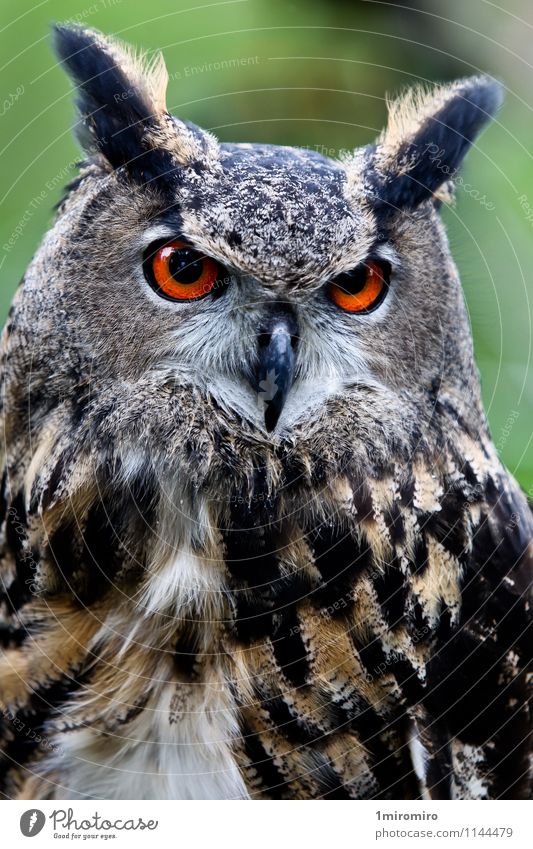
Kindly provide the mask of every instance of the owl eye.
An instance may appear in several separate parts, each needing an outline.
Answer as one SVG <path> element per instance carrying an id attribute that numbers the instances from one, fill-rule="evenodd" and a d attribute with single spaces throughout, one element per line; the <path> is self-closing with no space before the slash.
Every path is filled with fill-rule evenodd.
<path id="1" fill-rule="evenodd" d="M 161 245 L 154 250 L 153 245 L 146 253 L 144 263 L 145 274 L 150 285 L 160 296 L 169 300 L 187 301 L 201 298 L 212 292 L 218 280 L 222 280 L 221 270 L 219 265 L 215 260 L 200 253 L 182 241 L 174 240 Z"/>
<path id="2" fill-rule="evenodd" d="M 367 260 L 353 270 L 339 275 L 332 280 L 329 285 L 329 297 L 335 304 L 347 312 L 358 313 L 368 313 L 375 309 L 383 300 L 388 290 L 388 285 L 390 274 L 390 267 L 389 263 L 372 260 Z"/>

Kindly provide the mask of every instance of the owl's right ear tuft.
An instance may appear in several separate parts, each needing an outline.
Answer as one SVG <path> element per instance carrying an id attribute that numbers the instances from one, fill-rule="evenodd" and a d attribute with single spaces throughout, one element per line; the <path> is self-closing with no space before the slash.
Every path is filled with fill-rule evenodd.
<path id="1" fill-rule="evenodd" d="M 117 41 L 106 37 L 96 31 L 78 26 L 54 25 L 54 46 L 59 58 L 77 86 L 76 102 L 81 118 L 78 135 L 82 144 L 91 153 L 99 153 L 112 168 L 125 167 L 129 171 L 142 174 L 145 179 L 152 179 L 157 173 L 170 167 L 169 156 L 160 141 L 164 134 L 166 110 L 165 99 L 168 77 L 162 55 L 158 53 L 150 63 Z"/>
<path id="2" fill-rule="evenodd" d="M 503 88 L 497 81 L 487 76 L 477 76 L 430 89 L 421 87 L 408 90 L 406 94 L 389 104 L 388 126 L 377 141 L 372 161 L 377 203 L 390 209 L 412 209 L 425 200 L 436 195 L 444 185 L 452 182 L 467 152 L 487 123 L 494 117 L 503 100 Z"/>

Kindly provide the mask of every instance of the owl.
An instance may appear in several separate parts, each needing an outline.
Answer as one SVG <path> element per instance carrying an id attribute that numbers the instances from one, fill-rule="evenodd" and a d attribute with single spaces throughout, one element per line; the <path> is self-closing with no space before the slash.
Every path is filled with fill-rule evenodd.
<path id="1" fill-rule="evenodd" d="M 526 498 L 499 460 L 483 410 L 463 294 L 440 217 L 463 157 L 501 103 L 501 85 L 484 75 L 408 92 L 389 105 L 388 126 L 375 142 L 335 161 L 310 150 L 263 144 L 229 144 L 166 111 L 164 60 L 140 58 L 120 43 L 84 27 L 55 27 L 55 49 L 76 86 L 80 138 L 86 156 L 14 298 L 2 339 L 2 388 L 0 774 L 5 799 L 490 799 L 531 797 L 529 684 L 533 520 Z"/>

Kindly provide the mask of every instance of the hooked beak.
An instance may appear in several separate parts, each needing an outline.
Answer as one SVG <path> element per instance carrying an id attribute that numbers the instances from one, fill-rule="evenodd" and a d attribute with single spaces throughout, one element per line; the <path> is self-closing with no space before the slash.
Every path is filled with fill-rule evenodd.
<path id="1" fill-rule="evenodd" d="M 260 333 L 258 338 L 259 352 L 259 358 L 257 374 L 257 389 L 259 401 L 264 409 L 264 417 L 266 430 L 270 432 L 275 428 L 285 403 L 289 391 L 293 382 L 296 356 L 297 336 L 297 326 L 296 319 L 292 312 L 284 311 L 272 316 L 265 330 Z"/>

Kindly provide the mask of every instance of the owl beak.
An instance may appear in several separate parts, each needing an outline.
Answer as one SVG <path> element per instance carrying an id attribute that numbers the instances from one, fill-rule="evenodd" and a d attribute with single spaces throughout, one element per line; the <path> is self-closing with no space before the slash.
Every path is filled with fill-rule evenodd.
<path id="1" fill-rule="evenodd" d="M 297 338 L 297 326 L 295 317 L 290 313 L 284 313 L 272 317 L 265 330 L 260 333 L 258 338 L 259 350 L 259 358 L 257 374 L 257 389 L 259 402 L 264 411 L 264 418 L 266 430 L 270 432 L 275 428 L 284 406 L 289 391 L 293 383 L 296 356 Z"/>

